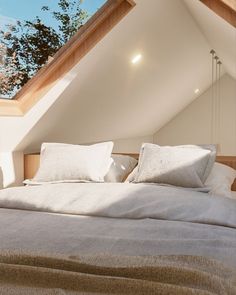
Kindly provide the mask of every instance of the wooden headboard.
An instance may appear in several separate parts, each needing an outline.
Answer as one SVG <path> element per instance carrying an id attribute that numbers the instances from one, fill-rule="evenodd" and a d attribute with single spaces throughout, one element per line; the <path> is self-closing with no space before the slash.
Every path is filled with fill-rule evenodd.
<path id="1" fill-rule="evenodd" d="M 40 154 L 27 154 L 25 155 L 24 156 L 24 177 L 25 179 L 29 179 L 33 178 L 37 171 L 39 167 Z M 220 163 L 224 164 L 236 170 L 236 156 L 217 156 L 216 161 Z M 119 154 L 128 155 L 137 159 L 138 159 L 139 155 L 140 154 L 125 153 L 121 153 Z M 236 191 L 236 178 L 235 181 L 233 185 L 232 186 L 232 190 L 235 191 Z"/>

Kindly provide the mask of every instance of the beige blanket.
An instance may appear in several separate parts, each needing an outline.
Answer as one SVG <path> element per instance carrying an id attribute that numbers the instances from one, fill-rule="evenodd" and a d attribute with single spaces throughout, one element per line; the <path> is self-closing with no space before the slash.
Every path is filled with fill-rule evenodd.
<path id="1" fill-rule="evenodd" d="M 54 257 L 48 255 L 27 254 L 10 252 L 0 253 L 0 294 L 33 294 L 133 294 L 173 294 L 177 295 L 206 294 L 232 295 L 236 294 L 236 273 L 232 270 L 213 260 L 196 256 L 164 256 L 146 257 L 110 256 L 102 255 L 98 256 L 64 257 L 60 256 Z"/>

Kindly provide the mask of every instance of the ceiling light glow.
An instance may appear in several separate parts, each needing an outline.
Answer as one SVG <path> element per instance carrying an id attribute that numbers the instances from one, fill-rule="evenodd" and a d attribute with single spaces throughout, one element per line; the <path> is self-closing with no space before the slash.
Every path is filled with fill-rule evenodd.
<path id="1" fill-rule="evenodd" d="M 199 93 L 200 90 L 198 89 L 199 88 L 195 89 L 194 93 L 196 94 Z"/>
<path id="2" fill-rule="evenodd" d="M 134 65 L 135 64 L 139 62 L 141 60 L 142 56 L 141 54 L 138 54 L 134 56 L 131 61 Z"/>

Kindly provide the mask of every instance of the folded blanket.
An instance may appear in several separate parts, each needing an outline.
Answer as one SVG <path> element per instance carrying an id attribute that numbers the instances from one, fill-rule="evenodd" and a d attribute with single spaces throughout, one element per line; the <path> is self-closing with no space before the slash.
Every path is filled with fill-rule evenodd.
<path id="1" fill-rule="evenodd" d="M 145 257 L 112 256 L 102 255 L 94 256 L 70 257 L 28 254 L 11 252 L 5 253 L 3 251 L 0 255 L 0 294 L 67 294 L 163 294 L 188 295 L 195 294 L 199 295 L 208 294 L 230 295 L 236 294 L 236 272 L 213 260 L 197 256 L 157 256 L 153 257 L 149 256 Z"/>

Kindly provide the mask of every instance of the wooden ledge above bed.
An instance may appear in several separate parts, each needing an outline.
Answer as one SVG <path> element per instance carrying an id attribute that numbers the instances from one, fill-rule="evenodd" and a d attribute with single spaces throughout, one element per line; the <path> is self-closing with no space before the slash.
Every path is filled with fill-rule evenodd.
<path id="1" fill-rule="evenodd" d="M 34 154 L 28 154 L 24 155 L 24 177 L 25 179 L 29 179 L 33 178 L 37 171 L 39 167 L 40 154 L 36 154 L 38 153 Z M 231 167 L 236 170 L 236 156 L 217 156 L 216 161 L 223 164 L 228 166 Z M 118 153 L 124 155 L 128 155 L 135 158 L 136 159 L 138 159 L 139 155 L 140 154 L 134 153 Z M 235 181 L 232 187 L 232 191 L 236 191 L 236 178 Z"/>

